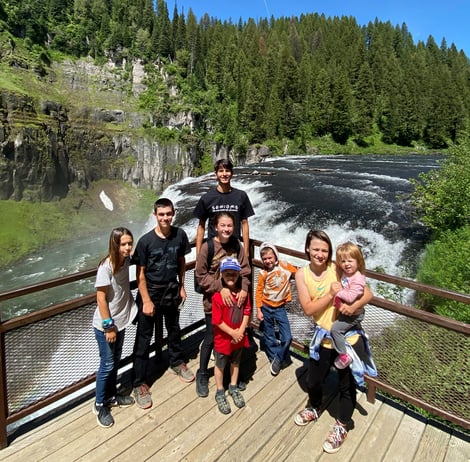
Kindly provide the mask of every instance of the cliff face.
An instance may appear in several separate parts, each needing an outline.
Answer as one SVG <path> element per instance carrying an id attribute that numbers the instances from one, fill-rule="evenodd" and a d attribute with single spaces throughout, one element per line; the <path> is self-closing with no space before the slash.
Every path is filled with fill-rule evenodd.
<path id="1" fill-rule="evenodd" d="M 86 189 L 90 182 L 105 178 L 124 180 L 140 187 L 151 188 L 159 192 L 167 185 L 190 175 L 198 159 L 196 148 L 189 149 L 175 143 L 160 143 L 152 139 L 123 134 L 106 128 L 106 124 L 125 122 L 126 114 L 121 111 L 90 111 L 87 118 L 74 119 L 62 105 L 49 101 L 41 102 L 39 112 L 29 97 L 2 92 L 0 98 L 0 199 L 52 200 L 64 197 L 67 193 L 69 184 L 75 182 Z"/>
<path id="2" fill-rule="evenodd" d="M 147 188 L 160 192 L 168 185 L 191 175 L 202 154 L 196 146 L 187 146 L 172 142 L 160 142 L 143 133 L 144 115 L 121 108 L 107 110 L 91 106 L 89 101 L 84 101 L 84 106 L 70 105 L 48 100 L 39 101 L 27 96 L 1 90 L 0 95 L 0 199 L 49 201 L 65 197 L 72 182 L 86 189 L 91 182 L 104 178 L 123 180 L 138 187 Z M 127 91 L 112 72 L 103 73 L 101 68 L 89 64 L 85 66 L 67 65 L 63 68 L 66 84 L 72 93 L 82 91 L 90 85 L 90 75 L 115 96 Z M 259 161 L 258 149 L 251 149 L 246 155 L 237 158 L 223 147 L 213 145 L 210 149 L 213 160 L 229 155 L 239 165 Z M 177 129 L 186 126 L 192 130 L 198 124 L 188 112 L 168 117 L 167 128 Z M 143 89 L 142 67 L 135 63 L 131 90 L 137 93 Z"/>

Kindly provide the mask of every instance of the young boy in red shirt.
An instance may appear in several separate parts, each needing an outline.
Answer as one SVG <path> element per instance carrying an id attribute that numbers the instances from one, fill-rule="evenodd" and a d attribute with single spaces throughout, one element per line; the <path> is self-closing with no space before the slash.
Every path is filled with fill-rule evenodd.
<path id="1" fill-rule="evenodd" d="M 228 414 L 232 411 L 226 398 L 223 383 L 225 365 L 230 364 L 230 377 L 229 394 L 238 408 L 245 406 L 245 401 L 238 387 L 239 366 L 243 347 L 248 347 L 249 343 L 246 330 L 251 312 L 251 307 L 249 298 L 241 305 L 238 300 L 241 289 L 239 281 L 241 268 L 238 259 L 227 257 L 220 264 L 219 270 L 222 279 L 223 287 L 221 291 L 214 294 L 212 298 L 212 320 L 214 327 L 214 348 L 215 364 L 214 373 L 217 390 L 215 398 L 219 409 L 223 414 Z M 223 299 L 230 295 L 232 299 L 231 307 L 224 303 Z"/>

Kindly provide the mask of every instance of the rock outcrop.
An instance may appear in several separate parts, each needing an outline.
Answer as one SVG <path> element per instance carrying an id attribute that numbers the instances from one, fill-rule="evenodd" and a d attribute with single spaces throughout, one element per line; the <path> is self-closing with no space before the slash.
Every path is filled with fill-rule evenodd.
<path id="1" fill-rule="evenodd" d="M 71 183 L 77 183 L 80 187 L 87 188 L 91 182 L 101 179 L 117 179 L 132 183 L 135 187 L 148 188 L 160 192 L 168 185 L 193 174 L 202 153 L 196 143 L 185 145 L 172 141 L 166 142 L 158 141 L 142 129 L 148 121 L 144 114 L 117 107 L 113 109 L 91 107 L 89 100 L 78 108 L 76 103 L 68 107 L 58 102 L 49 100 L 37 101 L 28 96 L 1 90 L 0 97 L 0 199 L 47 201 L 55 200 L 65 197 Z M 113 68 L 108 69 L 86 62 L 80 66 L 76 63 L 64 63 L 60 70 L 63 80 L 72 93 L 83 91 L 90 85 L 90 75 L 94 78 L 94 82 L 116 96 L 126 91 L 125 82 L 117 78 Z M 230 156 L 238 166 L 259 161 L 270 153 L 262 148 L 252 148 L 243 156 L 235 156 L 223 146 L 213 145 L 210 150 L 213 159 Z M 194 118 L 190 111 L 168 116 L 167 128 L 178 130 L 186 127 L 192 133 L 200 122 Z M 132 82 L 134 94 L 144 90 L 142 64 L 136 62 Z"/>

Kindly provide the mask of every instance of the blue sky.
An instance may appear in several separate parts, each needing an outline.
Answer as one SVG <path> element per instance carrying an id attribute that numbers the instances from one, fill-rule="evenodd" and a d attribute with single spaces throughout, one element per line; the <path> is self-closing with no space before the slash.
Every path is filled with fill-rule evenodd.
<path id="1" fill-rule="evenodd" d="M 263 17 L 298 16 L 304 13 L 318 13 L 327 16 L 354 16 L 360 25 L 365 25 L 376 18 L 383 22 L 389 21 L 394 25 L 401 25 L 405 22 L 415 42 L 419 40 L 426 42 L 429 35 L 433 36 L 439 47 L 444 36 L 448 46 L 453 42 L 458 50 L 463 49 L 466 55 L 470 58 L 470 35 L 467 31 L 470 20 L 470 0 L 321 0 L 166 0 L 171 18 L 175 2 L 180 12 L 184 9 L 186 15 L 190 7 L 198 19 L 205 13 L 222 20 L 231 18 L 233 22 L 251 17 L 256 20 Z"/>

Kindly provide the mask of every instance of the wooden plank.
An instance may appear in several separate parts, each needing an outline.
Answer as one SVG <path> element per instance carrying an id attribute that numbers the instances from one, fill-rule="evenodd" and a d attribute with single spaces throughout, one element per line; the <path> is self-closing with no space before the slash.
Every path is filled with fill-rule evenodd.
<path id="1" fill-rule="evenodd" d="M 67 445 L 70 441 L 72 437 L 78 437 L 91 431 L 96 428 L 96 419 L 91 420 L 88 415 L 92 416 L 91 407 L 85 412 L 86 405 L 82 405 L 79 412 L 74 412 L 71 414 L 72 420 L 67 416 L 58 418 L 53 426 L 48 426 L 39 433 L 44 435 L 38 440 L 37 435 L 27 440 L 31 442 L 25 447 L 23 447 L 14 454 L 7 460 L 38 460 L 49 457 L 56 451 Z"/>
<path id="2" fill-rule="evenodd" d="M 133 457 L 137 456 L 132 447 L 149 443 L 148 435 L 160 424 L 163 419 L 171 419 L 174 414 L 179 409 L 178 405 L 183 407 L 196 398 L 195 392 L 190 394 L 184 391 L 188 389 L 194 390 L 194 384 L 183 383 L 173 374 L 167 371 L 151 386 L 153 405 L 151 409 L 144 410 L 135 405 L 121 410 L 114 426 L 108 429 L 100 429 L 110 435 L 107 439 L 95 438 L 91 434 L 89 440 L 74 442 L 74 446 L 68 448 L 74 455 L 76 460 L 90 460 L 90 458 L 102 460 L 110 460 L 127 451 L 133 452 Z M 189 367 L 193 368 L 195 364 L 189 363 Z"/>
<path id="3" fill-rule="evenodd" d="M 185 384 L 165 370 L 152 387 L 154 406 L 146 411 L 135 406 L 123 409 L 112 409 L 116 424 L 107 430 L 99 427 L 91 410 L 92 398 L 13 440 L 10 446 L 0 451 L 0 459 L 10 462 L 29 460 L 63 461 L 68 460 L 119 460 L 212 461 L 312 461 L 321 462 L 379 460 L 386 462 L 470 462 L 470 436 L 436 425 L 426 424 L 425 420 L 398 405 L 379 399 L 373 404 L 366 402 L 365 395 L 359 392 L 358 405 L 353 416 L 354 425 L 345 444 L 337 454 L 331 455 L 322 452 L 322 444 L 333 424 L 337 405 L 335 400 L 323 414 L 317 423 L 299 427 L 293 423 L 294 414 L 305 405 L 306 397 L 299 375 L 303 370 L 303 362 L 295 359 L 294 364 L 276 377 L 271 376 L 267 359 L 263 352 L 257 352 L 254 376 L 244 394 L 248 406 L 238 411 L 232 404 L 232 414 L 224 416 L 217 409 L 214 397 L 215 390 L 214 379 L 210 379 L 210 396 L 206 399 L 197 398 L 194 384 Z M 193 370 L 197 369 L 198 362 L 196 358 L 188 364 Z"/>
<path id="4" fill-rule="evenodd" d="M 453 434 L 450 439 L 445 459 L 443 460 L 446 462 L 470 462 L 470 436 L 461 434 L 457 435 Z"/>
<path id="5" fill-rule="evenodd" d="M 268 367 L 264 354 L 257 354 L 257 365 L 259 360 L 262 366 L 257 368 L 254 379 L 243 393 L 247 404 L 243 409 L 237 409 L 231 402 L 232 414 L 224 415 L 219 412 L 213 396 L 207 400 L 197 400 L 207 403 L 204 413 L 188 428 L 185 414 L 194 414 L 194 409 L 186 409 L 172 423 L 172 427 L 168 428 L 174 436 L 172 440 L 157 452 L 152 453 L 152 459 L 168 462 L 176 460 L 198 460 L 212 461 L 219 460 L 219 457 L 227 447 L 231 435 L 236 434 L 241 427 L 245 430 L 250 427 L 253 417 L 263 410 L 254 408 L 253 398 L 269 383 L 273 380 Z M 266 407 L 272 400 L 265 400 Z"/>
<path id="6" fill-rule="evenodd" d="M 71 409 L 61 414 L 58 414 L 57 417 L 40 424 L 36 427 L 17 437 L 14 437 L 9 446 L 0 452 L 1 456 L 5 459 L 15 453 L 23 450 L 46 438 L 50 437 L 58 430 L 64 426 L 73 422 L 85 413 L 86 404 L 82 403 Z"/>
<path id="7" fill-rule="evenodd" d="M 252 420 L 248 421 L 240 420 L 236 433 L 232 433 L 227 443 L 227 449 L 220 455 L 219 460 L 236 460 L 243 454 L 250 454 L 250 460 L 280 460 L 284 451 L 284 441 L 276 438 L 283 428 L 288 428 L 292 431 L 296 427 L 293 421 L 293 415 L 304 403 L 305 397 L 291 368 L 283 371 L 263 390 L 258 393 L 250 402 L 253 410 Z M 260 454 L 266 445 L 271 444 L 275 440 L 279 443 L 271 446 L 270 455 Z M 245 422 L 258 430 L 255 431 L 247 431 Z M 259 407 L 264 403 L 264 408 Z M 199 450 L 205 450 L 199 446 Z M 269 402 L 266 401 L 269 396 Z"/>
<path id="8" fill-rule="evenodd" d="M 415 414 L 413 415 L 407 412 L 404 415 L 400 425 L 398 428 L 384 457 L 387 462 L 402 462 L 413 461 L 426 425 L 425 421 Z"/>
<path id="9" fill-rule="evenodd" d="M 440 462 L 444 461 L 451 435 L 433 425 L 427 424 L 417 451 L 413 460 L 413 462 Z"/>
<path id="10" fill-rule="evenodd" d="M 367 433 L 381 407 L 380 401 L 376 400 L 375 404 L 367 403 L 367 395 L 364 393 L 359 393 L 356 409 L 353 415 L 353 426 L 348 432 L 347 438 L 338 452 L 334 454 L 323 453 L 319 460 L 322 461 L 341 461 L 350 460 L 360 447 L 363 440 L 367 437 Z M 334 422 L 332 422 L 328 431 L 330 430 Z M 322 439 L 326 439 L 328 433 Z M 367 460 L 370 460 L 370 453 L 369 456 Z M 375 454 L 375 450 L 371 453 Z"/>
<path id="11" fill-rule="evenodd" d="M 381 399 L 377 399 L 376 404 L 381 405 L 369 427 L 367 433 L 362 440 L 354 455 L 350 458 L 352 462 L 362 462 L 369 459 L 372 453 L 376 460 L 382 460 L 396 432 L 400 425 L 404 415 L 404 409 L 385 404 Z"/>
<path id="12" fill-rule="evenodd" d="M 331 410 L 337 408 L 337 398 L 321 416 L 316 423 L 310 423 L 302 427 L 298 427 L 294 424 L 296 429 L 292 431 L 300 431 L 301 439 L 297 441 L 296 446 L 291 448 L 290 455 L 282 460 L 291 461 L 317 461 L 322 456 L 323 452 L 322 446 L 326 436 L 334 421 Z"/>

